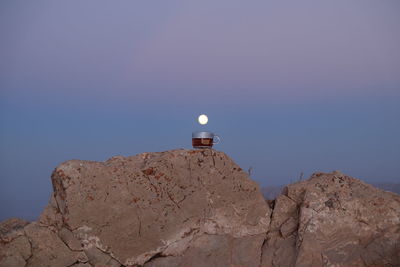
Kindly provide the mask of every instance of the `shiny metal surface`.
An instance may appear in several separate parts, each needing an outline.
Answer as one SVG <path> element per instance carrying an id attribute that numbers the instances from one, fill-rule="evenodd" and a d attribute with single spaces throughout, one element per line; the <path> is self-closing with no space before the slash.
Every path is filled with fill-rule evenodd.
<path id="1" fill-rule="evenodd" d="M 192 138 L 213 138 L 215 136 L 214 133 L 210 132 L 202 131 L 198 131 L 200 132 L 193 132 L 192 134 Z"/>

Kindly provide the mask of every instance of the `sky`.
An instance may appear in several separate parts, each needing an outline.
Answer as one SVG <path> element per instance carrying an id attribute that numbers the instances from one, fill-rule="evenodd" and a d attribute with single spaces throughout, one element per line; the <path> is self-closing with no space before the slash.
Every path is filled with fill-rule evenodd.
<path id="1" fill-rule="evenodd" d="M 191 132 L 201 130 L 211 131 L 221 136 L 221 142 L 214 148 L 226 153 L 245 170 L 252 168 L 251 177 L 262 186 L 286 184 L 297 181 L 303 172 L 305 178 L 317 171 L 328 172 L 338 170 L 368 182 L 400 182 L 400 2 L 396 0 L 276 1 L 207 0 L 203 1 L 125 1 L 79 0 L 63 1 L 41 0 L 32 1 L 4 0 L 0 4 L 0 221 L 13 216 L 34 220 L 47 204 L 52 190 L 50 176 L 55 167 L 62 162 L 72 159 L 103 161 L 115 155 L 131 156 L 141 153 L 191 147 Z M 196 117 L 201 114 L 207 114 L 210 122 L 205 126 L 198 125 Z"/>

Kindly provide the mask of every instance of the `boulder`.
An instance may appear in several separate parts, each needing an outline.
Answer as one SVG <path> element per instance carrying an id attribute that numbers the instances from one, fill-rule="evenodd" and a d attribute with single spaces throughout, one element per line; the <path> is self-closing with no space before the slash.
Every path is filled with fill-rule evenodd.
<path id="1" fill-rule="evenodd" d="M 48 209 L 43 217 L 48 225 L 59 225 L 57 213 L 61 215 L 62 225 L 73 233 L 93 261 L 97 257 L 92 248 L 96 249 L 120 263 L 127 266 L 143 264 L 156 256 L 181 256 L 190 246 L 195 245 L 199 250 L 187 250 L 192 254 L 200 250 L 210 242 L 199 242 L 205 238 L 214 244 L 225 243 L 232 239 L 239 247 L 241 238 L 248 242 L 248 237 L 253 237 L 260 243 L 259 235 L 267 232 L 270 221 L 270 209 L 264 200 L 257 184 L 249 179 L 247 174 L 224 153 L 209 149 L 203 150 L 178 150 L 156 153 L 146 153 L 131 157 L 114 157 L 105 162 L 95 162 L 75 160 L 66 162 L 57 167 L 52 176 L 55 200 L 59 211 L 54 213 Z M 227 246 L 223 253 L 228 253 L 236 246 Z"/>
<path id="2" fill-rule="evenodd" d="M 286 186 L 276 199 L 265 201 L 256 183 L 250 180 L 247 174 L 225 154 L 211 149 L 197 150 L 185 150 L 181 149 L 156 153 L 145 153 L 130 157 L 114 157 L 104 162 L 73 160 L 62 163 L 53 171 L 52 180 L 54 191 L 49 203 L 37 222 L 28 222 L 18 219 L 10 219 L 0 223 L 0 267 L 8 266 L 96 266 L 144 266 L 148 267 L 175 266 L 330 266 L 400 266 L 400 195 L 383 191 L 339 172 L 314 174 L 310 179 Z"/>
<path id="3" fill-rule="evenodd" d="M 339 172 L 331 173 L 316 173 L 310 179 L 287 186 L 281 195 L 276 199 L 271 222 L 270 230 L 263 248 L 262 262 L 261 266 L 400 266 L 400 195 L 383 191 Z"/>

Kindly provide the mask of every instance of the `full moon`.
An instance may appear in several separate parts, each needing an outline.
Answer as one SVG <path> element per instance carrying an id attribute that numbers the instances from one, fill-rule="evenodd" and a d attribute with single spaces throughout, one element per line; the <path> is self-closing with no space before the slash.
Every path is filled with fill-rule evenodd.
<path id="1" fill-rule="evenodd" d="M 203 125 L 207 124 L 208 120 L 208 118 L 205 114 L 201 114 L 198 118 L 198 122 L 202 125 Z"/>

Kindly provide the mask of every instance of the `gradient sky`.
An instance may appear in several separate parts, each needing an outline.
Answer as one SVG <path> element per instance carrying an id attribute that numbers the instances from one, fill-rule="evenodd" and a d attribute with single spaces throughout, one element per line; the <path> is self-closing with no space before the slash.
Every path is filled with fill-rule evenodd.
<path id="1" fill-rule="evenodd" d="M 13 216 L 34 220 L 47 203 L 52 191 L 50 177 L 52 170 L 64 160 L 77 159 L 103 161 L 115 155 L 134 155 L 139 153 L 191 147 L 191 131 L 204 129 L 218 133 L 223 140 L 214 148 L 224 151 L 245 169 L 253 168 L 252 178 L 262 185 L 277 185 L 296 181 L 302 171 L 307 178 L 312 172 L 338 170 L 369 182 L 399 182 L 400 176 L 400 5 L 399 0 L 271 1 L 238 1 L 234 0 L 206 1 L 42 1 L 2 0 L 0 4 L 0 220 Z M 195 120 L 200 113 L 209 115 L 209 125 L 202 127 Z"/>

